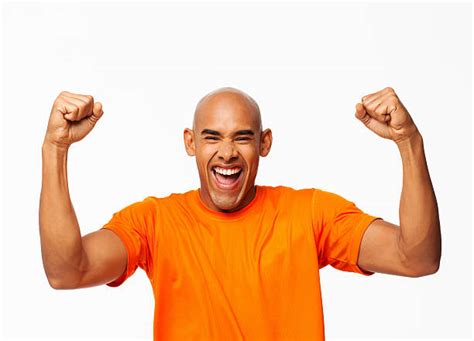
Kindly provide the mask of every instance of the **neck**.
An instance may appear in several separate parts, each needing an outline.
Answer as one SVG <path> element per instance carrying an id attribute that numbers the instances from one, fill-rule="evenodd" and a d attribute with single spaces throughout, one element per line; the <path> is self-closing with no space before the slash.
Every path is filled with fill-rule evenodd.
<path id="1" fill-rule="evenodd" d="M 256 195 L 256 187 L 257 186 L 253 185 L 244 196 L 241 201 L 237 206 L 228 209 L 222 208 L 215 204 L 211 198 L 210 194 L 206 191 L 202 191 L 201 189 L 198 189 L 198 192 L 201 199 L 205 206 L 214 211 L 224 213 L 230 213 L 238 211 L 244 208 L 250 204 Z"/>

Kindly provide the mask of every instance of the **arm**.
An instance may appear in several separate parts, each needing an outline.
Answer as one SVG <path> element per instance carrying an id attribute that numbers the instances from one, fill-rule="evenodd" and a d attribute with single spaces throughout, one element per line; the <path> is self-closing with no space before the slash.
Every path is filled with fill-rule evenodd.
<path id="1" fill-rule="evenodd" d="M 44 268 L 49 282 L 52 287 L 58 289 L 64 289 L 77 288 L 103 284 L 113 280 L 121 275 L 127 265 L 127 252 L 119 237 L 109 230 L 99 230 L 82 238 L 78 223 L 69 194 L 67 175 L 67 158 L 68 148 L 71 143 L 77 141 L 78 137 L 82 138 L 92 129 L 93 125 L 83 126 L 84 131 L 78 131 L 81 123 L 74 125 L 75 131 L 69 120 L 79 121 L 83 118 L 87 120 L 94 107 L 94 114 L 101 116 L 101 108 L 100 104 L 94 106 L 87 99 L 80 102 L 81 94 L 74 98 L 60 95 L 53 106 L 46 136 L 42 148 L 42 186 L 40 198 L 39 217 L 41 248 Z M 87 112 L 88 107 L 91 112 Z"/>
<path id="2" fill-rule="evenodd" d="M 400 203 L 400 235 L 399 244 L 403 260 L 415 273 L 428 274 L 434 273 L 438 270 L 441 256 L 441 238 L 440 225 L 437 202 L 430 178 L 423 147 L 422 135 L 418 134 L 412 138 L 398 145 L 402 157 L 403 169 L 403 185 Z"/>
<path id="3" fill-rule="evenodd" d="M 356 116 L 369 128 L 380 136 L 394 140 L 400 152 L 403 166 L 403 185 L 399 207 L 400 227 L 382 220 L 375 220 L 367 229 L 362 240 L 359 255 L 358 265 L 366 270 L 403 276 L 416 277 L 435 273 L 438 270 L 441 256 L 441 236 L 437 202 L 431 181 L 425 157 L 422 137 L 408 113 L 392 89 L 388 88 L 363 98 L 363 105 L 358 104 Z"/>

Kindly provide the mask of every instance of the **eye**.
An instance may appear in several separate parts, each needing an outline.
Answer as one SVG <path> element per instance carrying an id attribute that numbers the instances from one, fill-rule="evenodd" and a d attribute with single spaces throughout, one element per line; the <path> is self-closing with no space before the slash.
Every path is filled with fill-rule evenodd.
<path id="1" fill-rule="evenodd" d="M 207 140 L 218 140 L 218 138 L 214 136 L 208 136 L 204 138 Z"/>
<path id="2" fill-rule="evenodd" d="M 239 137 L 241 138 L 236 138 L 236 141 L 248 141 L 251 139 L 247 137 Z"/>

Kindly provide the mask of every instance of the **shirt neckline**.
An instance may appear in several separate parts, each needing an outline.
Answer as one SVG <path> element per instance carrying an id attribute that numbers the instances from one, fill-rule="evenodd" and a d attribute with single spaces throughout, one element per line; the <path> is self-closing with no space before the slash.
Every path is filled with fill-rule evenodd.
<path id="1" fill-rule="evenodd" d="M 228 213 L 215 211 L 207 207 L 202 200 L 199 194 L 200 189 L 196 189 L 194 192 L 195 199 L 200 210 L 206 215 L 211 218 L 219 220 L 228 221 L 240 219 L 248 215 L 251 211 L 255 210 L 260 202 L 264 194 L 264 190 L 262 186 L 255 185 L 256 194 L 249 204 L 241 209 L 240 210 Z"/>

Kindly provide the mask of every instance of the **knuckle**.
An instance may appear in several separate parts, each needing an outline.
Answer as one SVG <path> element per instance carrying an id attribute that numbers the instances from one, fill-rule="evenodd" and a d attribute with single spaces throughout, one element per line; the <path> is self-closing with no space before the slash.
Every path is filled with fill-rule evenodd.
<path id="1" fill-rule="evenodd" d="M 391 94 L 388 98 L 389 103 L 393 105 L 398 103 L 399 101 L 399 100 L 395 93 Z"/>
<path id="2" fill-rule="evenodd" d="M 61 93 L 56 97 L 55 102 L 56 103 L 63 103 L 65 99 L 65 95 L 62 93 Z"/>
<path id="3" fill-rule="evenodd" d="M 75 116 L 78 114 L 80 109 L 78 105 L 74 104 L 72 104 L 71 107 L 72 114 Z"/>
<path id="4" fill-rule="evenodd" d="M 67 110 L 68 106 L 67 101 L 66 101 L 62 98 L 57 98 L 53 104 L 53 110 L 58 110 L 62 112 L 64 112 Z"/>
<path id="5" fill-rule="evenodd" d="M 386 109 L 386 105 L 384 103 L 380 103 L 374 108 L 374 112 L 379 115 L 380 115 L 384 114 Z"/>
<path id="6" fill-rule="evenodd" d="M 54 107 L 58 107 L 63 105 L 64 103 L 64 101 L 62 97 L 57 97 L 59 98 L 56 98 L 53 104 Z"/>

